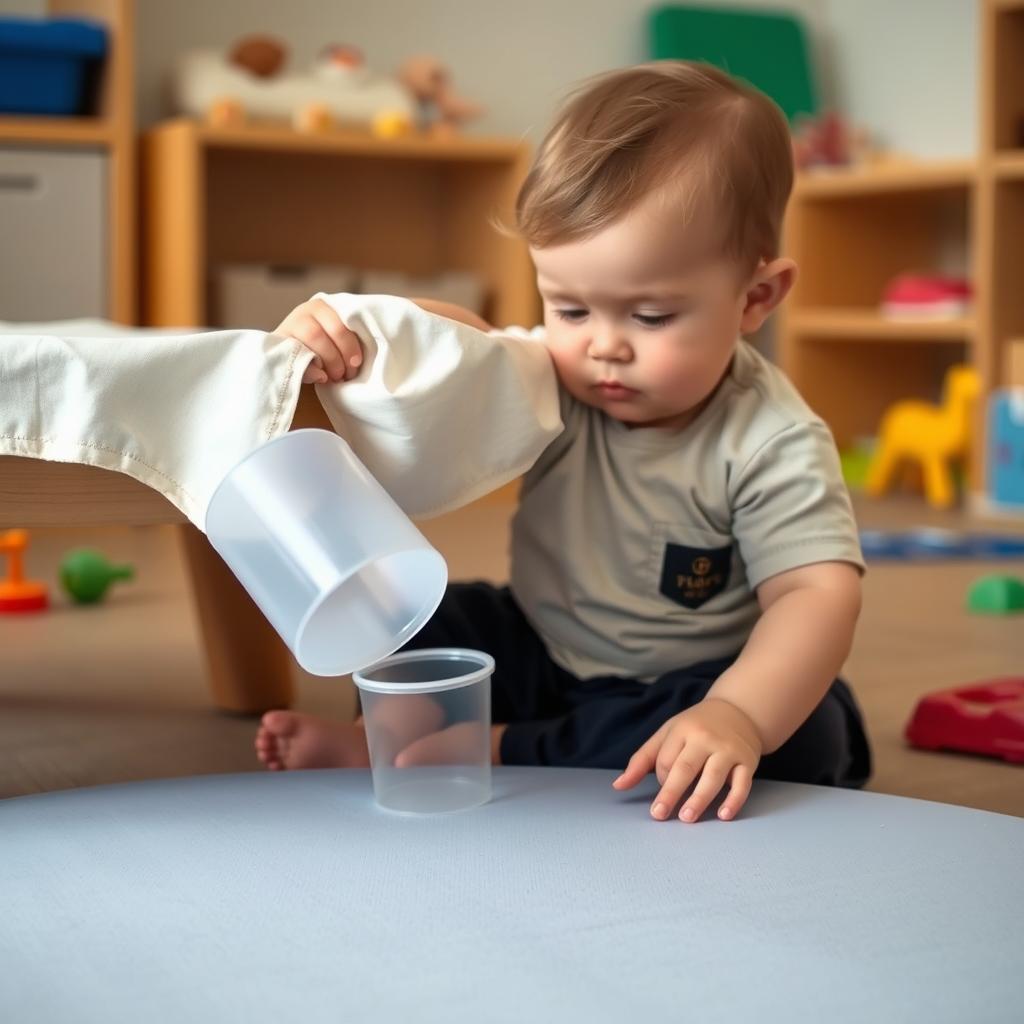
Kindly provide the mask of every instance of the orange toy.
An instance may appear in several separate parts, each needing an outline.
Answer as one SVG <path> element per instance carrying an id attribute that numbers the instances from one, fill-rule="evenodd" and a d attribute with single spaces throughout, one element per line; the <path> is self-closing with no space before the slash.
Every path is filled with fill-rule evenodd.
<path id="1" fill-rule="evenodd" d="M 11 530 L 0 535 L 0 555 L 7 555 L 7 578 L 0 579 L 0 613 L 18 613 L 45 610 L 48 606 L 49 602 L 46 584 L 23 579 L 23 554 L 28 542 L 28 533 L 23 530 Z"/>
<path id="2" fill-rule="evenodd" d="M 974 370 L 965 366 L 954 366 L 946 374 L 942 406 L 918 401 L 900 401 L 887 411 L 882 421 L 878 447 L 868 471 L 865 488 L 869 495 L 878 496 L 887 489 L 901 463 L 907 461 L 918 463 L 923 471 L 925 497 L 932 506 L 944 509 L 953 503 L 955 491 L 950 465 L 951 460 L 965 462 L 969 454 L 973 406 L 981 390 L 980 378 Z"/>

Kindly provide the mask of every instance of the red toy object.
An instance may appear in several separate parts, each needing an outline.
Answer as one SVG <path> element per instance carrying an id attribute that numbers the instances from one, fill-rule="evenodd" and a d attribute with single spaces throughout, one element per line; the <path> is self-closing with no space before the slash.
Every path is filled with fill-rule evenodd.
<path id="1" fill-rule="evenodd" d="M 45 584 L 24 579 L 22 557 L 28 542 L 28 533 L 23 530 L 11 530 L 0 535 L 0 555 L 7 555 L 8 574 L 6 578 L 0 579 L 0 613 L 16 613 L 46 610 L 49 604 L 47 588 Z"/>
<path id="2" fill-rule="evenodd" d="M 938 274 L 904 274 L 896 277 L 886 287 L 883 297 L 882 312 L 885 317 L 893 319 L 921 318 L 930 319 L 945 319 L 965 316 L 969 312 L 972 296 L 971 286 L 967 279 Z"/>
<path id="3" fill-rule="evenodd" d="M 920 700 L 905 730 L 906 739 L 914 746 L 932 750 L 949 749 L 1000 757 L 1012 763 L 1024 763 L 1024 677 L 986 681 L 927 695 Z"/>

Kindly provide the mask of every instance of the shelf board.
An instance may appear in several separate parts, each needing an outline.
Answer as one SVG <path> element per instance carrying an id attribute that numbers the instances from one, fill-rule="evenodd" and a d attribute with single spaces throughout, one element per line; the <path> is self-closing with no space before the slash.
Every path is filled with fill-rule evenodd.
<path id="1" fill-rule="evenodd" d="M 113 138 L 112 126 L 107 119 L 95 117 L 28 117 L 4 115 L 0 117 L 0 142 L 37 142 L 51 144 L 96 146 L 109 144 Z"/>
<path id="2" fill-rule="evenodd" d="M 997 179 L 1006 180 L 1015 180 L 1024 179 L 1024 149 L 1018 150 L 1008 150 L 999 152 L 994 156 L 993 164 Z"/>
<path id="3" fill-rule="evenodd" d="M 233 128 L 217 128 L 188 118 L 177 118 L 165 122 L 153 130 L 158 133 L 180 133 L 192 135 L 204 147 L 211 148 L 302 153 L 335 153 L 341 155 L 404 157 L 414 159 L 451 160 L 471 160 L 505 162 L 519 158 L 526 152 L 527 144 L 519 141 L 466 135 L 441 138 L 419 135 L 408 135 L 391 139 L 353 130 L 331 129 L 314 132 L 300 132 L 285 125 L 259 123 Z"/>
<path id="4" fill-rule="evenodd" d="M 793 309 L 789 314 L 791 326 L 795 332 L 803 337 L 819 340 L 854 341 L 874 342 L 887 341 L 936 343 L 971 343 L 976 325 L 971 317 L 941 320 L 891 320 L 870 309 L 824 308 Z"/>
<path id="5" fill-rule="evenodd" d="M 820 169 L 798 173 L 795 184 L 795 194 L 809 198 L 822 198 L 919 191 L 943 191 L 970 188 L 974 183 L 977 171 L 976 163 L 972 160 L 926 161 L 891 161 L 849 168 Z"/>

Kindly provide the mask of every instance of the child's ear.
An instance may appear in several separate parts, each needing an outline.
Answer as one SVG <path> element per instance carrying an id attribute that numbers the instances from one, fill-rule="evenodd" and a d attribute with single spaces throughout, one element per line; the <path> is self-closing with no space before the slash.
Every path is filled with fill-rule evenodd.
<path id="1" fill-rule="evenodd" d="M 786 296 L 796 280 L 797 266 L 792 259 L 779 257 L 758 267 L 746 289 L 746 301 L 743 311 L 740 326 L 741 333 L 746 334 L 755 332 Z"/>

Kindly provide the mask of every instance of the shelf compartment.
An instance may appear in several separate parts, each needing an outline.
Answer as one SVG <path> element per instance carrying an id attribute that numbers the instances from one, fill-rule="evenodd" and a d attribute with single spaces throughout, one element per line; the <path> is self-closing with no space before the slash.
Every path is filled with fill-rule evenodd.
<path id="1" fill-rule="evenodd" d="M 974 318 L 894 320 L 883 317 L 876 310 L 869 308 L 839 308 L 817 307 L 796 310 L 790 314 L 791 329 L 802 337 L 813 337 L 822 341 L 905 342 L 965 344 L 973 341 L 975 330 Z"/>
<path id="2" fill-rule="evenodd" d="M 821 197 L 804 195 L 792 204 L 785 228 L 784 251 L 797 254 L 800 268 L 791 308 L 877 309 L 891 280 L 899 274 L 932 272 L 967 273 L 972 261 L 969 247 L 973 189 L 963 186 L 913 192 L 882 192 Z"/>
<path id="3" fill-rule="evenodd" d="M 491 219 L 512 223 L 516 193 L 529 165 L 529 147 L 518 141 L 461 138 L 386 140 L 345 132 L 308 136 L 282 128 L 250 128 L 229 132 L 209 129 L 198 122 L 178 118 L 151 130 L 145 137 L 143 206 L 148 218 L 146 321 L 153 325 L 209 325 L 212 310 L 208 285 L 215 268 L 230 263 L 339 264 L 362 270 L 392 270 L 419 277 L 447 270 L 472 271 L 480 276 L 486 295 L 484 315 L 494 323 L 534 325 L 540 311 L 528 252 L 522 240 L 497 231 Z"/>
<path id="4" fill-rule="evenodd" d="M 991 6 L 986 12 L 988 37 L 993 59 L 982 64 L 982 72 L 988 79 L 986 91 L 991 98 L 991 115 L 994 121 L 984 126 L 987 137 L 997 153 L 1024 148 L 1024 62 L 1020 59 L 1024 51 L 1024 4 L 1000 4 Z"/>
<path id="5" fill-rule="evenodd" d="M 944 375 L 950 366 L 970 360 L 970 348 L 965 344 L 891 344 L 873 349 L 858 341 L 842 340 L 825 335 L 810 335 L 789 339 L 786 370 L 806 401 L 828 424 L 840 447 L 851 445 L 859 438 L 875 435 L 884 412 L 894 402 L 910 397 L 936 403 L 940 400 Z"/>

